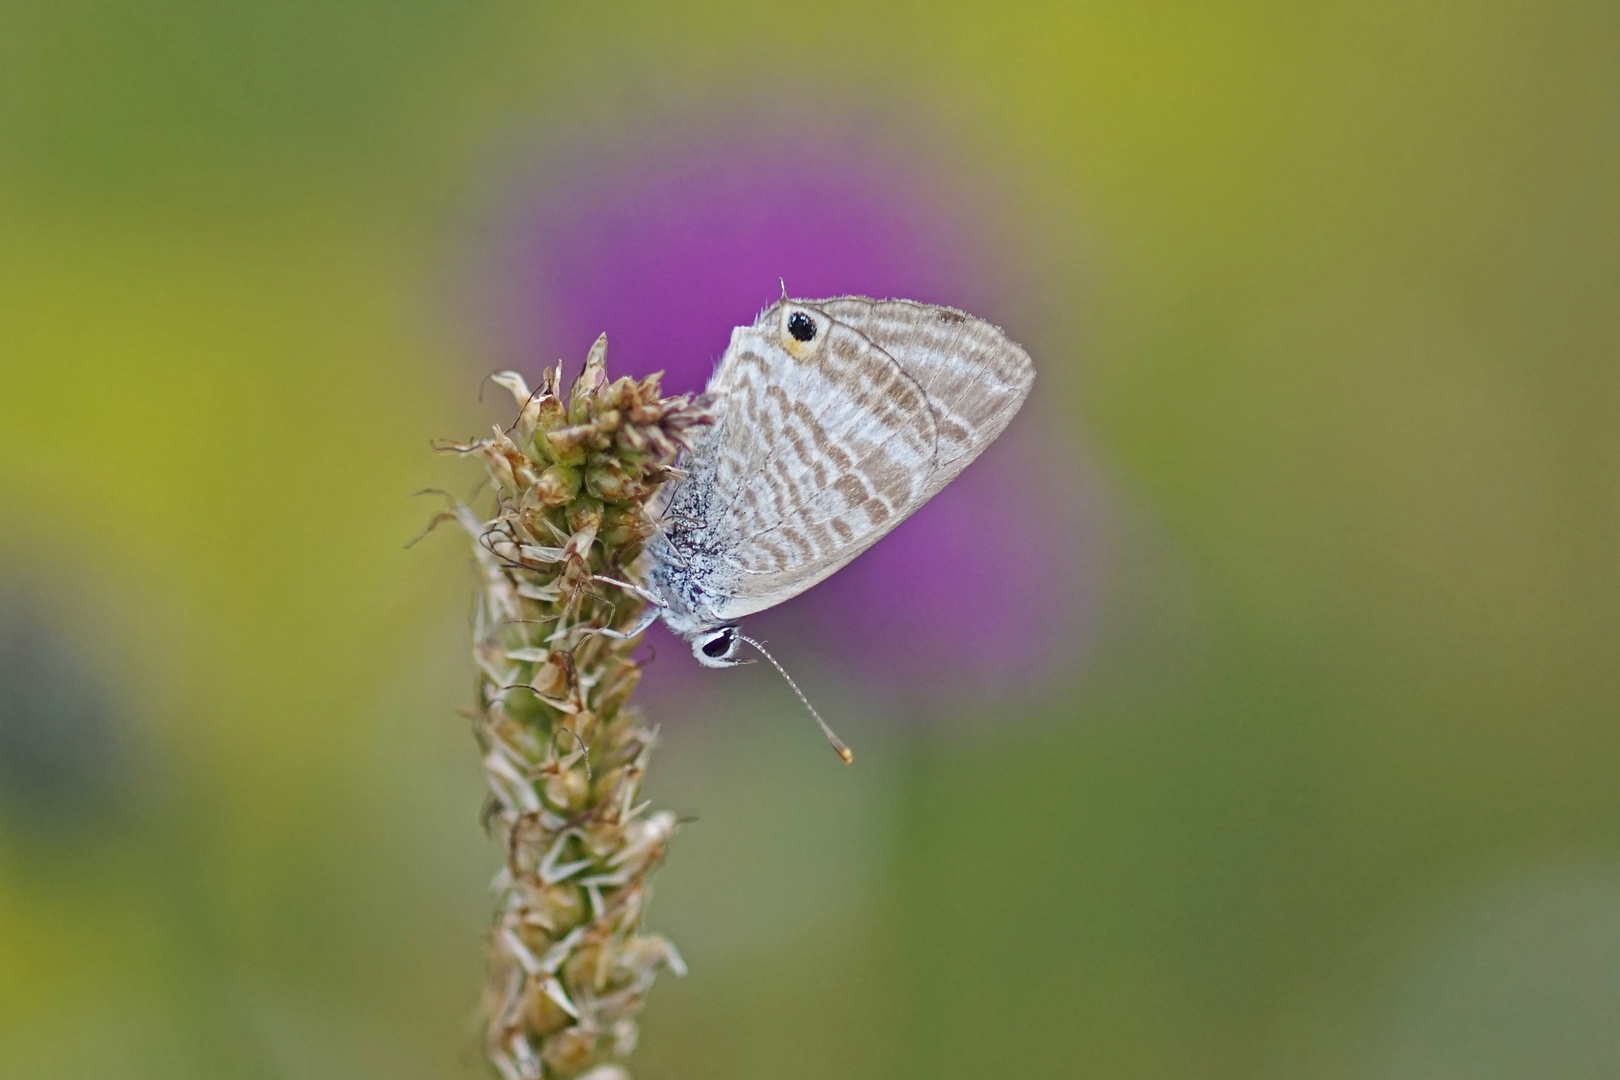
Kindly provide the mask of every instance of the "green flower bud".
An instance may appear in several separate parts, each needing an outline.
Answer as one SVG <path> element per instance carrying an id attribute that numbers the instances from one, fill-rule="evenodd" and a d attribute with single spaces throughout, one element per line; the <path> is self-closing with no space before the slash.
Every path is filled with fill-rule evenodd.
<path id="1" fill-rule="evenodd" d="M 541 504 L 548 506 L 562 506 L 574 499 L 580 490 L 581 476 L 578 469 L 558 464 L 546 468 L 534 485 L 534 491 Z"/>
<path id="2" fill-rule="evenodd" d="M 582 771 L 573 769 L 561 769 L 544 782 L 545 801 L 555 809 L 568 813 L 575 812 L 583 806 L 589 793 L 589 784 Z"/>
<path id="3" fill-rule="evenodd" d="M 540 1056 L 547 1066 L 563 1075 L 572 1075 L 580 1072 L 595 1062 L 598 1036 L 579 1027 L 570 1027 L 546 1037 Z"/>
<path id="4" fill-rule="evenodd" d="M 612 502 L 640 501 L 650 494 L 651 488 L 640 475 L 642 471 L 627 467 L 619 458 L 609 457 L 586 471 L 586 483 L 590 490 L 604 500 Z"/>

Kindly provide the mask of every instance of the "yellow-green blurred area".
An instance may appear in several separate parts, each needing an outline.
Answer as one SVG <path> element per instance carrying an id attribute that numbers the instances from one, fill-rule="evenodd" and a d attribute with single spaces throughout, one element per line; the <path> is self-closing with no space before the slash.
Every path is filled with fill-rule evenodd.
<path id="1" fill-rule="evenodd" d="M 1035 412 L 1082 447 L 1107 509 L 1089 642 L 1058 682 L 941 726 L 897 724 L 831 665 L 799 667 L 860 756 L 839 768 L 780 683 L 722 672 L 707 716 L 667 726 L 649 781 L 654 798 L 694 817 L 675 843 L 650 919 L 683 948 L 692 973 L 654 988 L 634 1064 L 638 1077 L 1598 1078 L 1620 1073 L 1620 8 L 1592 3 L 565 4 L 73 0 L 0 10 L 0 753 L 0 1077 L 414 1078 L 482 1075 L 472 1018 L 498 852 L 479 829 L 476 748 L 455 709 L 471 701 L 465 538 L 444 534 L 404 550 L 438 505 L 412 491 L 473 486 L 470 464 L 432 457 L 427 439 L 479 431 L 505 414 L 474 399 L 480 375 L 515 362 L 459 301 L 510 171 L 571 167 L 561 156 L 779 108 L 827 125 L 915 124 L 936 156 L 996 187 L 1018 253 L 1002 294 L 1034 297 Z"/>

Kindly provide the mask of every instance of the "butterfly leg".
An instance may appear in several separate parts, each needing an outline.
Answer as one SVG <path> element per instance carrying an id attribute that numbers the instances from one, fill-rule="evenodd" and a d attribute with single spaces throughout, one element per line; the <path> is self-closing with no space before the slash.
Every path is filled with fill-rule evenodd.
<path id="1" fill-rule="evenodd" d="M 632 638 L 646 631 L 657 620 L 661 613 L 661 609 L 650 604 L 643 609 L 635 623 L 628 629 L 621 631 L 610 628 L 601 628 L 598 632 L 604 636 L 616 639 L 627 639 Z"/>
<path id="2" fill-rule="evenodd" d="M 658 593 L 643 586 L 602 575 L 592 575 L 592 581 L 613 585 L 633 594 L 660 609 L 667 608 L 668 604 Z"/>
<path id="3" fill-rule="evenodd" d="M 642 611 L 635 624 L 627 630 L 621 631 L 603 627 L 599 632 L 610 638 L 625 639 L 637 636 L 650 627 L 668 605 L 658 594 L 642 586 L 601 575 L 593 575 L 593 580 L 618 587 L 646 601 L 647 605 Z"/>

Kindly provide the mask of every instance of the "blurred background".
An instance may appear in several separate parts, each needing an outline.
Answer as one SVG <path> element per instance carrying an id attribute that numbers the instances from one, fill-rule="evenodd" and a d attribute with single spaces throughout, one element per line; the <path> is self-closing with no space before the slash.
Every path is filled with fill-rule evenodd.
<path id="1" fill-rule="evenodd" d="M 1620 14 L 1586 3 L 672 4 L 69 0 L 0 9 L 0 1078 L 427 1078 L 483 1075 L 471 1020 L 498 852 L 477 826 L 481 784 L 467 723 L 470 574 L 463 538 L 447 532 L 404 550 L 435 509 L 418 488 L 474 489 L 474 466 L 430 454 L 429 437 L 475 435 L 509 414 L 478 382 L 490 370 L 579 362 L 597 332 L 610 333 L 609 369 L 700 387 L 732 328 L 777 297 L 863 292 L 958 305 L 1002 325 L 1036 357 L 1041 377 L 1020 422 L 930 507 L 836 578 L 755 623 L 859 755 L 845 770 L 769 671 L 704 672 L 662 637 L 641 700 L 664 727 L 651 792 L 687 816 L 651 910 L 692 968 L 653 991 L 634 1068 L 641 1078 L 831 1077 L 1446 1078 L 1620 1076 L 1620 197 Z"/>

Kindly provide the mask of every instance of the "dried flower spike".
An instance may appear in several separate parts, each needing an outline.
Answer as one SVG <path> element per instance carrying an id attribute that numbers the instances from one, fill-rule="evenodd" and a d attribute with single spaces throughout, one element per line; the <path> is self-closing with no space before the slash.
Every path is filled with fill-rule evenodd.
<path id="1" fill-rule="evenodd" d="M 605 580 L 634 581 L 637 557 L 654 529 L 648 507 L 691 429 L 711 419 L 689 396 L 661 397 L 658 378 L 607 380 L 605 335 L 597 340 L 565 403 L 560 392 L 561 364 L 547 371 L 534 392 L 514 371 L 492 377 L 514 395 L 520 412 L 514 424 L 474 443 L 441 445 L 441 451 L 478 456 L 486 465 L 494 490 L 494 511 L 487 520 L 462 503 L 449 512 L 472 534 L 479 577 L 474 652 L 478 673 L 476 732 L 491 793 L 485 818 L 503 843 L 507 863 L 492 883 L 498 899 L 484 1001 L 487 1055 L 506 1080 L 578 1077 L 588 1080 L 629 1080 L 620 1062 L 635 1047 L 637 1014 L 659 970 L 685 971 L 680 956 L 668 940 L 642 931 L 651 877 L 677 827 L 674 813 L 651 810 L 638 796 L 655 732 L 627 702 L 640 676 L 629 640 L 602 633 L 634 626 L 643 602 L 634 592 Z"/>

